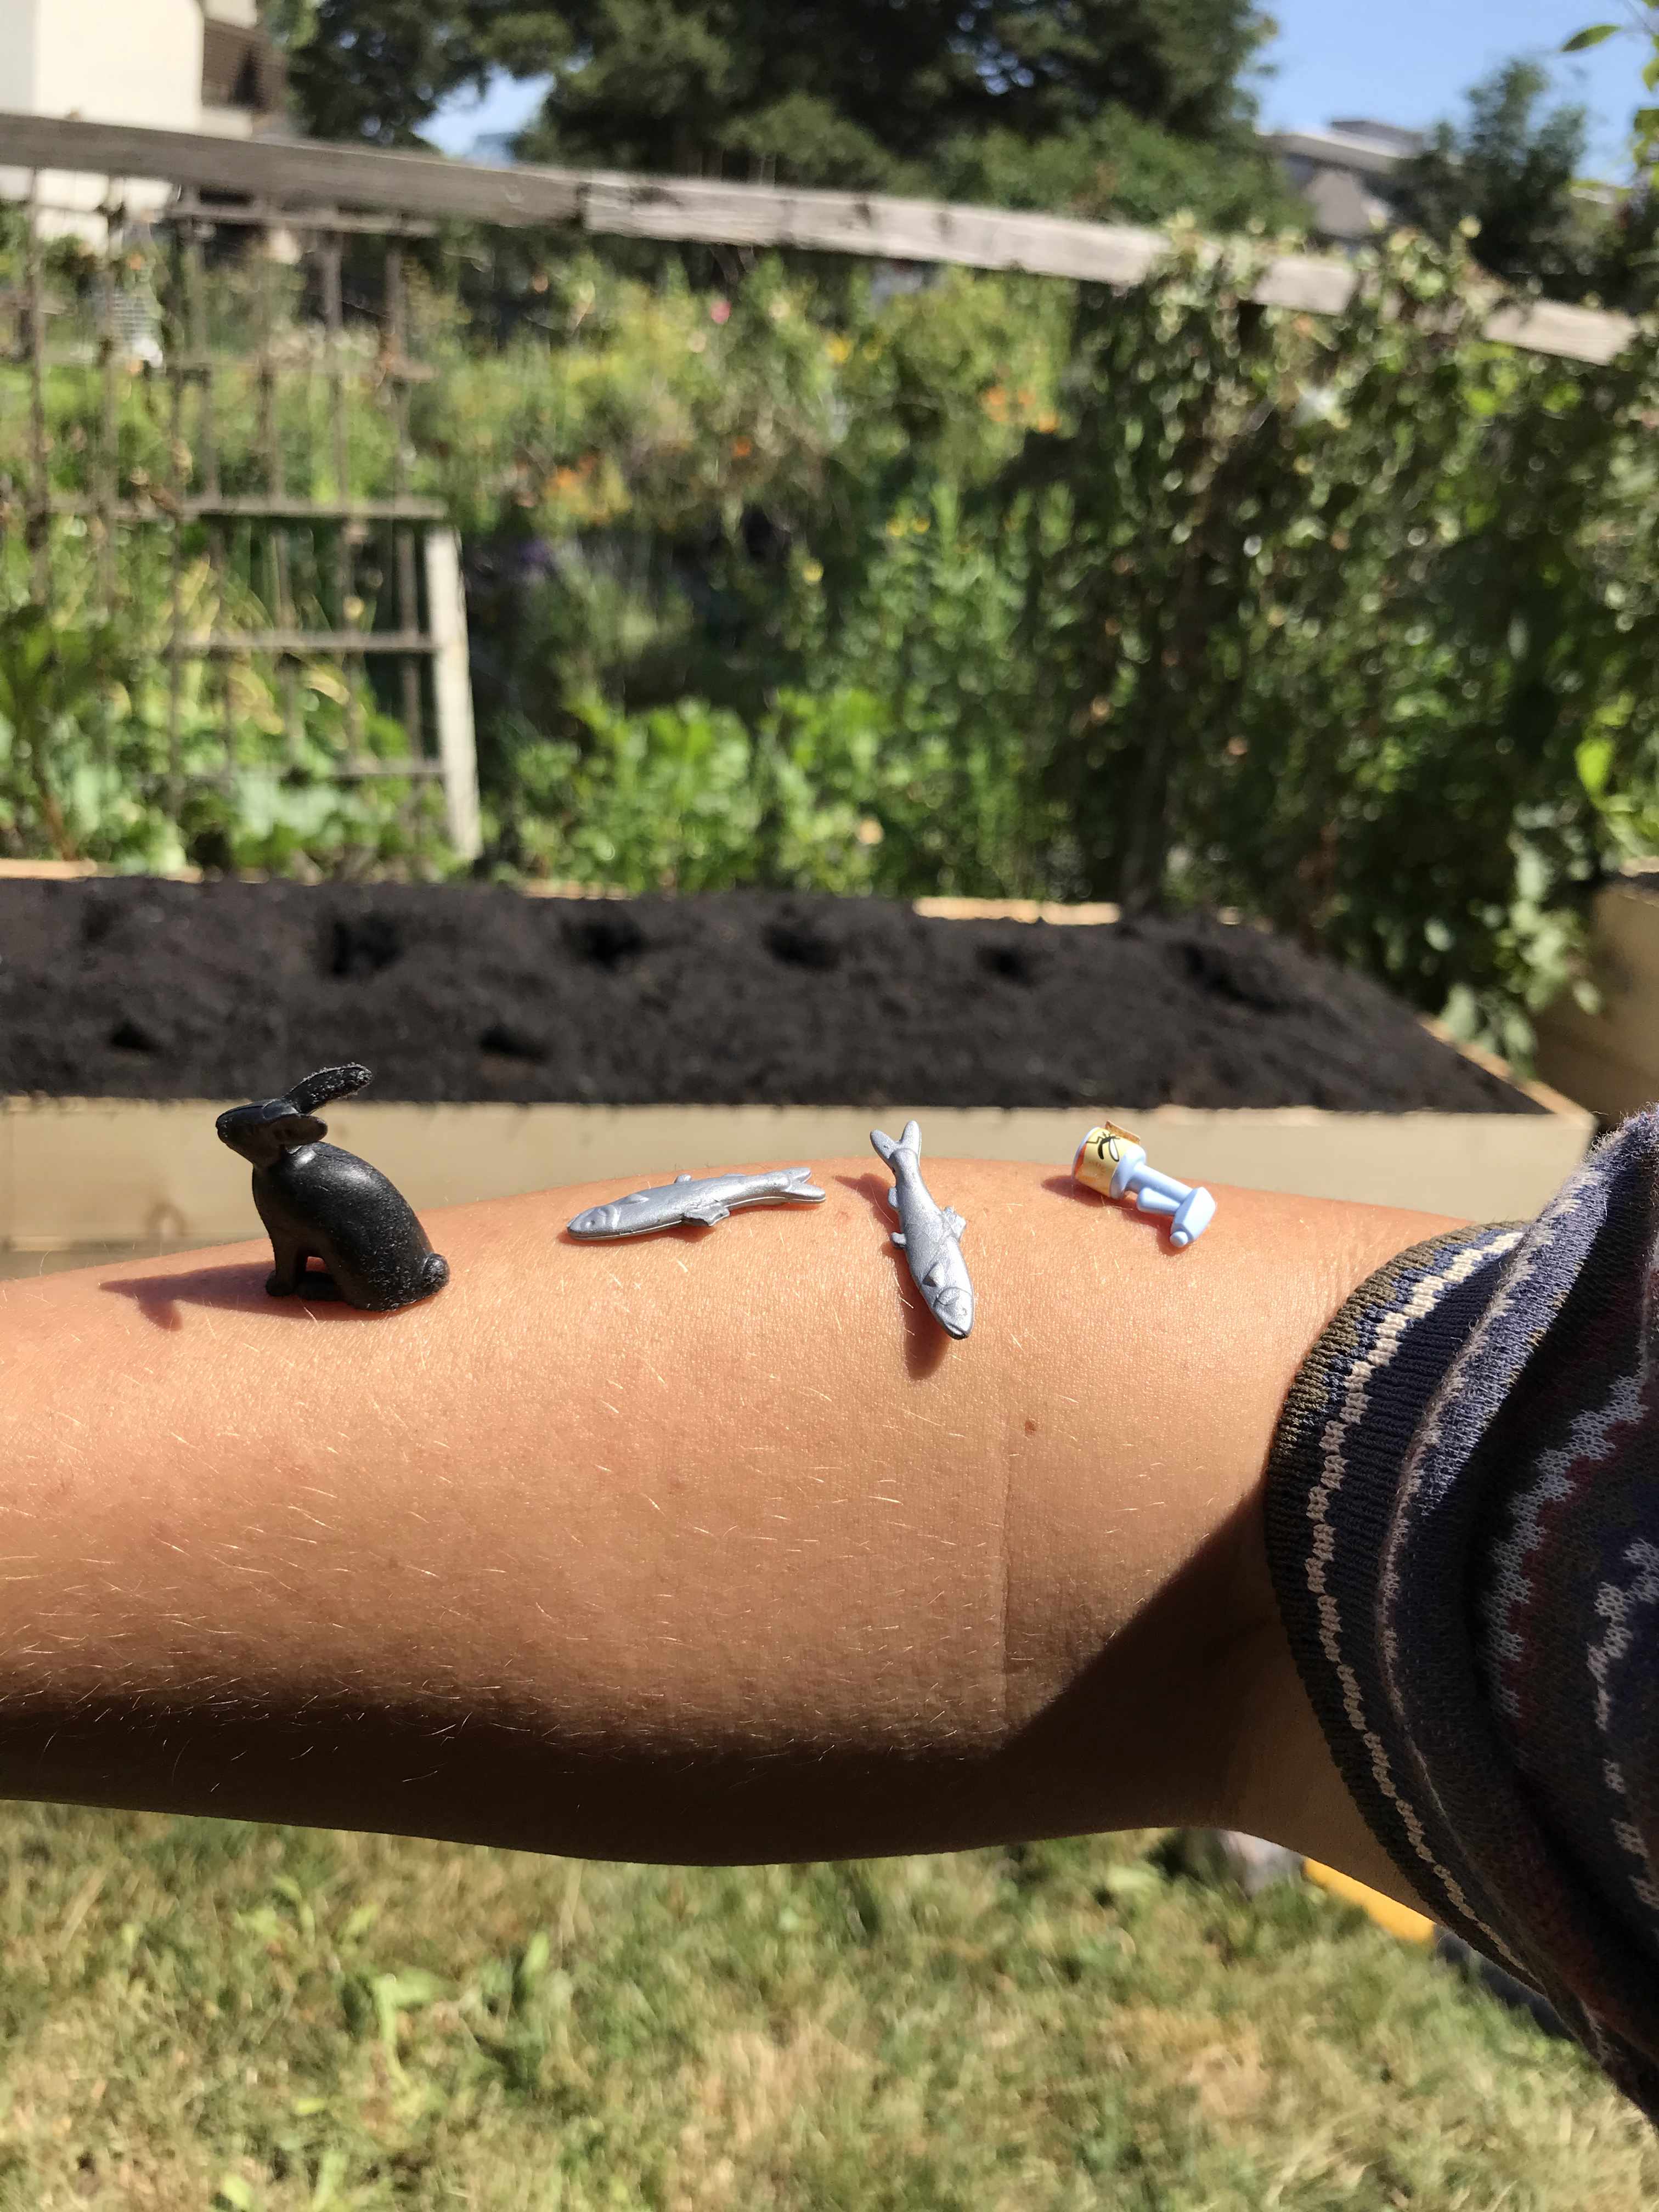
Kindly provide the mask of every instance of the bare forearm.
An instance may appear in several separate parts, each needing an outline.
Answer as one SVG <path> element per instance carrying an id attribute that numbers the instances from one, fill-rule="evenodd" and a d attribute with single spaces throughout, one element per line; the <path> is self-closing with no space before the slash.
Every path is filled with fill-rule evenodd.
<path id="1" fill-rule="evenodd" d="M 572 1191 L 457 1212 L 429 1223 L 455 1273 L 441 1297 L 391 1318 L 271 1303 L 252 1249 L 12 1289 L 1 1307 L 0 1789 L 53 1796 L 484 1838 L 609 1856 L 761 1858 L 968 1844 L 997 1836 L 1193 1819 L 1302 1821 L 1298 1842 L 1341 1856 L 1343 1808 L 1288 1672 L 1255 1528 L 1261 1463 L 1285 1387 L 1310 1341 L 1355 1281 L 1438 1221 L 1234 1192 L 1203 1243 L 1174 1258 L 1153 1224 L 1071 1192 L 1051 1170 L 941 1161 L 935 1187 L 967 1215 L 980 1317 L 968 1343 L 951 1346 L 921 1306 L 888 1243 L 883 1178 L 851 1162 L 821 1171 L 831 1197 L 810 1219 L 757 1211 L 709 1233 L 579 1249 L 558 1231 L 597 1193 Z M 1263 1779 L 1264 1725 L 1294 1771 Z"/>

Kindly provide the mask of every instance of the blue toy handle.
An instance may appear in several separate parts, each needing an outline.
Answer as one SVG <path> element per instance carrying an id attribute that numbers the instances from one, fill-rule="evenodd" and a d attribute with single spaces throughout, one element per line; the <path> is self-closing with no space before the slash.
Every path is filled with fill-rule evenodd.
<path id="1" fill-rule="evenodd" d="M 1190 1187 L 1164 1172 L 1152 1168 L 1143 1161 L 1135 1170 L 1128 1183 L 1139 1211 L 1150 1214 L 1173 1217 L 1188 1195 Z"/>
<path id="2" fill-rule="evenodd" d="M 1216 1210 L 1216 1200 L 1207 1188 L 1200 1186 L 1192 1189 L 1176 1211 L 1171 1228 L 1170 1241 L 1173 1245 L 1183 1249 L 1195 1240 L 1213 1218 Z"/>

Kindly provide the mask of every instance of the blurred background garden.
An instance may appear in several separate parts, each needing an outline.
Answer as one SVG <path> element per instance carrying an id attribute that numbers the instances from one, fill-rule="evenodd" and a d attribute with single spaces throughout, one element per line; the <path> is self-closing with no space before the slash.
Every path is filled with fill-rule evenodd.
<path id="1" fill-rule="evenodd" d="M 167 672 L 171 590 L 196 628 L 269 626 L 277 599 L 327 624 L 393 623 L 372 550 L 343 595 L 325 532 L 280 580 L 258 526 L 125 533 L 119 592 L 99 589 L 98 470 L 112 438 L 112 498 L 161 512 L 211 445 L 217 488 L 348 502 L 427 494 L 462 533 L 487 872 L 636 889 L 757 885 L 1224 907 L 1286 931 L 1526 1061 L 1534 1011 L 1574 981 L 1589 896 L 1620 860 L 1652 847 L 1659 810 L 1655 449 L 1659 363 L 1648 326 L 1608 365 L 1493 343 L 1483 328 L 1497 301 L 1544 296 L 1646 312 L 1656 280 L 1649 197 L 1581 180 L 1588 128 L 1534 58 L 1504 65 L 1392 170 L 1352 255 L 1361 280 L 1344 312 L 1320 316 L 1250 300 L 1263 268 L 1320 219 L 1253 119 L 1262 17 L 1235 0 L 1153 21 L 1130 9 L 984 10 L 1007 82 L 925 11 L 866 82 L 858 33 L 704 4 L 635 10 L 432 9 L 334 1 L 272 13 L 299 126 L 405 144 L 459 88 L 580 49 L 517 143 L 538 157 L 909 191 L 1165 227 L 1169 255 L 1135 288 L 811 255 L 433 225 L 402 252 L 404 329 L 388 332 L 374 239 L 348 239 L 331 341 L 312 259 L 240 232 L 211 232 L 193 329 L 186 326 L 177 227 L 131 226 L 106 255 L 73 228 L 40 246 L 45 420 L 20 375 L 0 376 L 0 488 L 11 487 L 0 584 L 0 848 L 131 867 L 445 872 L 441 817 L 393 778 L 343 784 L 329 774 L 346 725 L 386 765 L 408 742 L 388 675 L 250 657 Z M 30 346 L 27 224 L 14 206 L 0 247 L 21 364 Z M 31 526 L 27 484 L 35 445 L 68 520 Z"/>
<path id="2" fill-rule="evenodd" d="M 473 0 L 208 0 L 212 99 L 265 134 L 416 154 L 473 134 L 486 161 L 904 197 L 1157 230 L 1166 244 L 1135 283 L 460 218 L 301 224 L 226 191 L 50 220 L 18 172 L 0 202 L 0 862 L 138 872 L 1052 900 L 1261 922 L 1529 1067 L 1540 1010 L 1596 988 L 1588 957 L 1597 892 L 1659 848 L 1659 212 L 1651 191 L 1659 48 L 1641 11 L 1606 39 L 1571 0 L 1483 15 L 1480 64 L 1458 76 L 1424 9 L 1388 29 L 1422 84 L 1411 112 L 1328 133 L 1266 129 L 1262 66 L 1287 47 L 1253 2 L 573 0 L 556 9 Z M 1650 2133 L 1575 2051 L 1326 1890 L 1291 1881 L 1249 1903 L 1153 1833 L 882 1864 L 723 1872 L 602 1867 L 416 1842 L 21 1807 L 0 1818 L 0 2208 L 702 2207 L 894 2212 L 1637 2208 L 1659 2188 Z M 458 540 L 479 799 L 476 851 L 455 834 L 394 641 L 436 617 L 398 531 L 424 515 Z M 1272 271 L 1311 250 L 1358 278 L 1332 312 L 1273 301 Z M 1494 314 L 1582 317 L 1504 343 Z M 1598 106 L 1559 51 L 1581 28 Z M 0 0 L 4 44 L 38 0 Z"/>

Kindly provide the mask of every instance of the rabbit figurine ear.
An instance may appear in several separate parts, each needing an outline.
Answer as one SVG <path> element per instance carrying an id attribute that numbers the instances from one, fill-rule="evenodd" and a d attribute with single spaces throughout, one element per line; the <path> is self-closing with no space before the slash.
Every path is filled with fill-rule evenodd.
<path id="1" fill-rule="evenodd" d="M 271 1165 L 283 1153 L 317 1140 L 326 1135 L 326 1124 L 313 1116 L 298 1112 L 289 1098 L 265 1101 L 228 1111 L 219 1117 L 216 1127 L 221 1140 L 257 1167 Z"/>
<path id="2" fill-rule="evenodd" d="M 360 1064 L 352 1063 L 327 1068 L 313 1073 L 295 1085 L 288 1096 L 297 1111 L 307 1115 L 336 1100 L 358 1093 L 373 1080 L 371 1071 Z"/>
<path id="3" fill-rule="evenodd" d="M 264 1126 L 276 1151 L 289 1151 L 326 1137 L 328 1125 L 311 1114 L 291 1113 L 273 1117 Z"/>

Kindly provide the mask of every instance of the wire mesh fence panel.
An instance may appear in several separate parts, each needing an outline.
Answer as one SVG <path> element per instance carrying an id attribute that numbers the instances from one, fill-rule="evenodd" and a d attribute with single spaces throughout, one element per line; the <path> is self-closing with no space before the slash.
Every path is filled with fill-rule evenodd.
<path id="1" fill-rule="evenodd" d="M 469 707 L 458 733 L 454 684 L 434 677 L 435 661 L 455 666 L 455 610 L 433 620 L 421 544 L 450 531 L 443 504 L 415 490 L 409 399 L 412 363 L 403 240 L 432 228 L 392 213 L 307 208 L 110 181 L 96 205 L 69 179 L 32 172 L 22 199 L 0 200 L 0 684 L 32 700 L 12 748 L 13 805 L 0 796 L 0 848 L 45 843 L 63 856 L 236 866 L 249 852 L 308 853 L 348 866 L 479 849 Z M 97 776 L 140 825 L 84 832 Z"/>

